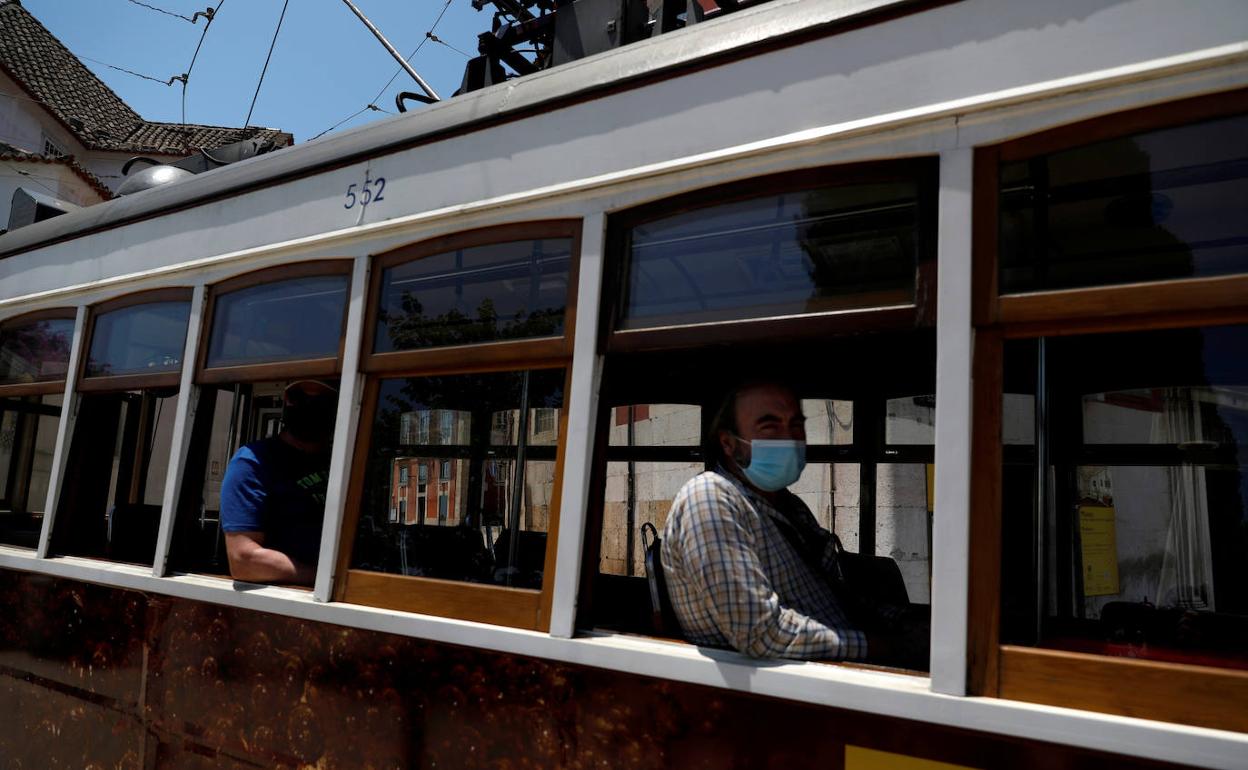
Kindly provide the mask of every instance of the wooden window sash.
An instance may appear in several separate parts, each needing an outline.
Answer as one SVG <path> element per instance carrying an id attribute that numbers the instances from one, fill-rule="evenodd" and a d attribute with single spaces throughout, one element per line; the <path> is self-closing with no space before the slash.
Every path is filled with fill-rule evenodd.
<path id="1" fill-rule="evenodd" d="M 352 259 L 321 259 L 260 269 L 229 278 L 209 287 L 206 295 L 199 349 L 196 355 L 193 382 L 198 384 L 249 383 L 307 378 L 332 378 L 340 375 L 346 338 L 347 305 L 344 301 L 338 350 L 334 356 L 305 359 L 294 359 L 235 365 L 208 367 L 206 362 L 212 334 L 217 298 L 244 289 L 266 284 L 275 284 L 300 278 L 342 275 L 347 277 L 347 295 L 349 300 Z"/>
<path id="2" fill-rule="evenodd" d="M 1001 162 L 1020 160 L 1104 140 L 1248 111 L 1248 88 L 1110 115 L 977 150 L 974 158 L 972 319 L 975 326 L 973 424 L 970 589 L 968 612 L 968 693 L 1237 731 L 1248 731 L 1248 672 L 1226 668 L 1178 664 L 1000 644 L 1002 529 L 1001 477 L 1004 449 L 1001 439 L 1004 340 L 1248 323 L 1248 275 L 1187 278 L 1001 295 L 998 276 L 999 172 Z"/>
<path id="3" fill-rule="evenodd" d="M 695 190 L 613 214 L 608 224 L 607 251 L 616 256 L 616 268 L 604 275 L 604 300 L 600 331 L 601 344 L 609 353 L 672 349 L 686 346 L 848 333 L 892 330 L 935 325 L 935 291 L 936 165 L 934 157 L 846 164 L 772 174 Z M 622 257 L 631 251 L 631 231 L 641 224 L 683 213 L 691 213 L 715 206 L 784 193 L 889 181 L 914 181 L 917 185 L 918 237 L 913 300 L 894 291 L 846 295 L 843 308 L 810 313 L 672 324 L 632 329 L 617 329 L 627 261 Z"/>
<path id="4" fill-rule="evenodd" d="M 86 373 L 97 320 L 102 315 L 122 309 L 148 304 L 178 302 L 191 303 L 193 289 L 189 287 L 170 287 L 140 291 L 114 298 L 89 307 L 84 336 L 84 354 L 80 357 L 77 384 L 78 392 L 111 392 L 157 388 L 177 387 L 180 383 L 182 366 L 175 370 L 152 374 L 140 373 L 88 377 Z"/>
<path id="5" fill-rule="evenodd" d="M 998 241 L 999 213 L 999 171 L 1001 163 L 1018 161 L 1107 140 L 1149 131 L 1170 128 L 1248 112 L 1248 88 L 1224 93 L 1196 97 L 1096 118 L 975 150 L 973 202 L 973 321 L 977 326 L 995 324 L 1051 324 L 1058 321 L 1127 318 L 1163 308 L 1169 311 L 1233 311 L 1248 303 L 1248 273 L 1107 285 L 1004 294 L 1000 293 Z"/>
<path id="6" fill-rule="evenodd" d="M 567 403 L 561 408 L 554 454 L 555 468 L 547 529 L 541 589 L 517 588 L 359 570 L 350 567 L 361 511 L 366 470 L 382 380 L 393 378 L 566 368 L 564 393 L 569 395 L 580 255 L 581 219 L 564 219 L 514 223 L 437 237 L 377 256 L 370 278 L 360 370 L 367 375 L 347 493 L 347 507 L 335 574 L 333 600 L 548 632 L 552 609 L 567 428 Z M 563 334 L 555 337 L 522 339 L 379 353 L 372 353 L 379 309 L 382 274 L 388 267 L 453 250 L 510 242 L 570 238 L 570 260 Z"/>
<path id="7" fill-rule="evenodd" d="M 66 377 L 62 375 L 57 378 L 37 380 L 26 383 L 14 383 L 0 384 L 0 397 L 12 397 L 30 395 L 46 395 L 64 392 Z M 3 319 L 0 323 L 0 331 L 5 327 L 20 326 L 30 323 L 45 320 L 61 320 L 65 319 L 76 320 L 77 310 L 73 308 L 51 308 L 34 311 Z"/>

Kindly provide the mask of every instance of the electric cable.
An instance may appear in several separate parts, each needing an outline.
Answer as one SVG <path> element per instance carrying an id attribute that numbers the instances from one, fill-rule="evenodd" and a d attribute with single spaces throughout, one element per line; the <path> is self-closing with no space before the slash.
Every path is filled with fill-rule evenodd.
<path id="1" fill-rule="evenodd" d="M 431 31 L 426 33 L 427 39 L 447 47 L 456 52 L 468 58 L 472 58 L 471 55 L 446 42 L 437 36 Z"/>
<path id="2" fill-rule="evenodd" d="M 437 38 L 433 34 L 453 0 L 446 0 L 443 7 L 428 31 L 426 32 L 426 36 L 406 59 L 409 63 L 419 52 L 424 45 L 428 40 Z M 385 92 L 402 71 L 402 68 L 396 68 L 394 73 L 383 87 L 379 91 L 370 102 L 375 103 L 383 96 Z"/>
<path id="3" fill-rule="evenodd" d="M 137 72 L 121 67 L 75 53 L 75 55 L 78 59 L 88 61 L 137 77 L 169 86 L 175 81 L 180 80 L 182 76 L 176 76 L 170 77 L 167 81 L 162 79 Z"/>
<path id="4" fill-rule="evenodd" d="M 218 4 L 204 13 L 207 21 L 187 70 L 182 77 L 181 122 L 182 126 L 186 124 L 186 95 L 189 78 L 194 67 L 196 60 L 208 31 L 211 27 L 212 23 L 220 9 L 223 5 L 225 0 L 219 0 Z"/>
<path id="5" fill-rule="evenodd" d="M 55 196 L 59 196 L 59 192 L 45 184 L 29 172 L 25 171 L 14 166 L 6 161 L 1 161 L 17 174 L 24 178 L 29 180 Z"/>
<path id="6" fill-rule="evenodd" d="M 368 104 L 364 107 L 317 134 L 307 141 L 312 141 L 330 132 L 366 111 L 371 110 L 391 114 L 395 114 L 375 104 L 381 98 L 393 82 L 403 70 L 400 66 Z M 453 0 L 446 0 L 441 10 L 423 39 L 406 59 L 409 63 L 419 52 L 426 42 L 437 37 L 433 34 Z"/>
<path id="7" fill-rule="evenodd" d="M 244 121 L 243 126 L 245 129 L 250 123 L 250 119 L 262 84 L 279 34 L 289 2 L 289 0 L 285 0 L 266 58 L 247 116 Z"/>
<path id="8" fill-rule="evenodd" d="M 163 14 L 181 19 L 196 24 L 195 19 L 176 13 L 142 2 L 139 0 L 127 0 L 131 3 L 151 10 Z"/>

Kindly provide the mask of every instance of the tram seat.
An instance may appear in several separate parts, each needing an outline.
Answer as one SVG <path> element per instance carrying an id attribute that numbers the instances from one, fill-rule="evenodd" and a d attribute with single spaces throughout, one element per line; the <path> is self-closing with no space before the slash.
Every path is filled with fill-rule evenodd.
<path id="1" fill-rule="evenodd" d="M 136 503 L 117 504 L 110 512 L 109 517 L 110 521 L 108 547 L 108 557 L 120 561 L 150 564 L 154 558 L 155 546 L 161 514 L 161 506 Z"/>
<path id="2" fill-rule="evenodd" d="M 504 582 L 508 569 L 513 577 L 513 585 L 533 585 L 540 588 L 544 568 L 547 537 L 546 532 L 530 531 L 518 531 L 516 563 L 509 566 L 511 539 L 511 530 L 503 529 L 494 545 L 495 582 Z"/>
<path id="3" fill-rule="evenodd" d="M 403 536 L 407 538 L 408 564 L 406 574 L 451 580 L 488 581 L 491 560 L 477 528 L 461 526 L 426 526 L 405 527 Z"/>
<path id="4" fill-rule="evenodd" d="M 644 561 L 651 608 L 652 622 L 655 633 L 662 636 L 681 637 L 680 627 L 674 613 L 668 593 L 660 556 L 661 540 L 654 525 L 647 521 L 641 527 L 641 537 L 644 553 Z"/>

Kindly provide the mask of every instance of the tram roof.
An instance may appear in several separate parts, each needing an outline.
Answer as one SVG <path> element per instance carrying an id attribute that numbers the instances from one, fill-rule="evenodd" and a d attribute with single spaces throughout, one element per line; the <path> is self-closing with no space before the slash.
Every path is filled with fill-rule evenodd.
<path id="1" fill-rule="evenodd" d="M 828 34 L 843 28 L 887 19 L 899 11 L 909 11 L 944 4 L 952 0 L 772 0 L 756 7 L 452 98 L 415 111 L 202 173 L 186 180 L 87 207 L 0 236 L 0 258 L 174 210 L 182 209 L 415 146 L 448 139 L 466 132 L 516 120 L 568 104 L 606 97 L 619 90 L 625 90 Z"/>

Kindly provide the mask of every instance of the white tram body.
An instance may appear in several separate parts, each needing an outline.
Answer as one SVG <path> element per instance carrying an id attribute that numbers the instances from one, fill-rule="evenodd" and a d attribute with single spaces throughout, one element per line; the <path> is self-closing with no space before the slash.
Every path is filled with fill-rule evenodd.
<path id="1" fill-rule="evenodd" d="M 74 212 L 0 236 L 0 323 L 32 312 L 73 307 L 75 323 L 42 528 L 35 548 L 0 545 L 0 570 L 156 596 L 598 669 L 1007 738 L 1044 755 L 1053 746 L 1111 755 L 1124 762 L 1156 761 L 1224 768 L 1248 767 L 1247 701 L 1237 702 L 1239 730 L 1061 702 L 1031 702 L 976 690 L 974 549 L 975 351 L 973 253 L 978 150 L 1081 123 L 1221 94 L 1241 103 L 1248 84 L 1248 4 L 1240 0 L 1095 0 L 910 2 L 894 0 L 774 0 L 736 13 L 350 130 Z M 608 236 L 615 213 L 693 192 L 774 175 L 918 158 L 937 167 L 936 199 L 934 518 L 930 549 L 931 654 L 929 674 L 806 662 L 760 663 L 735 653 L 590 627 L 577 615 L 587 573 L 583 544 L 597 536 L 589 515 L 604 355 L 601 340 L 611 278 L 620 258 Z M 574 219 L 580 232 L 561 462 L 556 544 L 543 585 L 550 606 L 543 630 L 342 601 L 340 554 L 351 542 L 351 481 L 369 388 L 362 365 L 377 255 L 437 238 L 491 227 Z M 209 329 L 211 287 L 243 274 L 321 260 L 350 260 L 350 280 L 340 366 L 341 389 L 317 582 L 311 592 L 275 586 L 239 589 L 230 580 L 180 571 L 168 561 L 192 438 L 198 388 L 196 364 Z M 191 289 L 188 331 L 177 388 L 154 566 L 60 554 L 52 543 L 59 492 L 76 483 L 66 462 L 74 432 L 91 307 L 132 293 L 171 287 Z M 1229 316 L 1248 305 L 1241 280 L 1222 305 Z M 0 654 L 6 672 L 21 668 L 12 649 Z M 898 740 L 898 754 L 915 754 L 914 746 Z"/>

